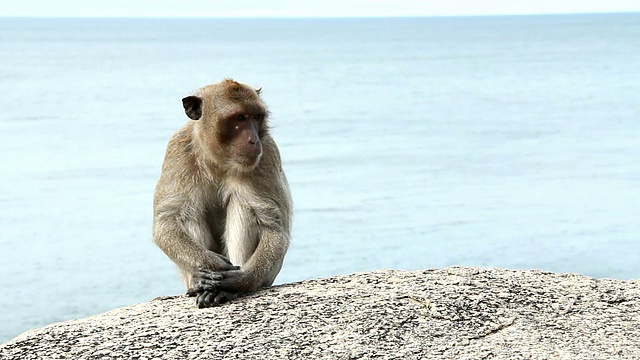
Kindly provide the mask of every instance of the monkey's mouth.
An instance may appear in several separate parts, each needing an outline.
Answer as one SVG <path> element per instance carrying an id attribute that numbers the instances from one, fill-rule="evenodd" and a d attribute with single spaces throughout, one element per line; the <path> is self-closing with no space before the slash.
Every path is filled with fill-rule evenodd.
<path id="1" fill-rule="evenodd" d="M 260 160 L 263 151 L 262 146 L 258 145 L 249 145 L 242 148 L 238 152 L 236 156 L 236 160 L 244 165 L 250 166 L 254 166 Z"/>
<path id="2" fill-rule="evenodd" d="M 255 152 L 247 154 L 238 154 L 238 155 L 235 160 L 240 165 L 244 167 L 250 167 L 252 168 L 258 164 L 262 156 L 262 151 L 258 151 L 260 152 Z"/>

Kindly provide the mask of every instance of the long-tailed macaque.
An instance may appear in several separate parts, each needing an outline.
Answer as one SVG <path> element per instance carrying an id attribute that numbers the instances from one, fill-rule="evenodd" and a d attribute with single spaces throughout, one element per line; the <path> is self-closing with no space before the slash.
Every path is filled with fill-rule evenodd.
<path id="1" fill-rule="evenodd" d="M 198 307 L 208 307 L 231 300 L 243 294 L 272 284 L 280 270 L 289 244 L 292 214 L 292 204 L 288 183 L 282 168 L 279 150 L 269 131 L 267 109 L 260 96 L 260 91 L 226 78 L 219 83 L 202 87 L 193 94 L 182 99 L 185 113 L 191 120 L 174 134 L 168 144 L 160 178 L 156 186 L 154 203 L 153 240 L 178 267 L 185 281 L 188 295 L 195 296 Z"/>

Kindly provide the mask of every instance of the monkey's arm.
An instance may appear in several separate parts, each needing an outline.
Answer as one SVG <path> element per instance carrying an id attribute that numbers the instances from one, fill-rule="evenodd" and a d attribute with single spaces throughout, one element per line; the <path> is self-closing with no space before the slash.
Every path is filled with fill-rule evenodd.
<path id="1" fill-rule="evenodd" d="M 290 236 L 291 210 L 290 197 L 288 193 L 288 187 L 284 187 L 278 201 L 263 199 L 259 206 L 253 208 L 258 226 L 258 244 L 251 256 L 241 269 L 222 272 L 212 271 L 204 269 L 194 274 L 195 282 L 194 288 L 201 292 L 206 291 L 212 292 L 221 291 L 228 291 L 234 293 L 245 293 L 269 286 L 273 283 L 282 266 L 289 244 Z M 248 222 L 245 226 L 252 226 Z"/>
<path id="2" fill-rule="evenodd" d="M 260 239 L 257 248 L 247 263 L 242 266 L 240 270 L 233 270 L 221 272 L 203 269 L 195 273 L 196 282 L 195 287 L 198 291 L 209 291 L 220 290 L 241 293 L 245 293 L 269 286 L 273 283 L 282 266 L 289 242 L 288 235 L 281 231 L 265 228 L 261 230 Z"/>
<path id="3" fill-rule="evenodd" d="M 271 286 L 282 266 L 287 247 L 289 242 L 288 233 L 271 229 L 263 229 L 258 246 L 248 262 L 239 270 L 219 271 L 214 271 L 203 269 L 194 274 L 195 285 L 187 293 L 192 296 L 197 296 L 196 303 L 199 308 L 214 306 L 232 300 L 245 293 L 257 290 L 261 288 Z"/>
<path id="4" fill-rule="evenodd" d="M 219 271 L 238 269 L 227 258 L 222 255 L 206 249 L 203 245 L 206 241 L 210 241 L 211 234 L 204 219 L 204 215 L 195 210 L 193 214 L 185 214 L 185 209 L 197 209 L 197 206 L 191 206 L 187 201 L 165 201 L 161 199 L 156 202 L 153 230 L 153 240 L 174 263 L 181 269 L 192 273 L 198 269 L 209 269 Z"/>
<path id="5" fill-rule="evenodd" d="M 273 283 L 282 266 L 289 244 L 290 237 L 291 211 L 291 202 L 286 179 L 282 180 L 284 185 L 280 190 L 279 196 L 272 200 L 264 199 L 253 209 L 258 227 L 259 238 L 257 246 L 251 256 L 241 269 L 222 272 L 203 270 L 194 273 L 195 283 L 195 289 L 200 292 L 210 292 L 215 294 L 220 292 L 245 293 L 269 286 Z M 216 297 L 214 303 L 221 303 L 234 297 Z M 199 297 L 198 306 L 211 306 L 211 304 L 201 303 Z M 252 224 L 245 224 L 246 227 Z"/>

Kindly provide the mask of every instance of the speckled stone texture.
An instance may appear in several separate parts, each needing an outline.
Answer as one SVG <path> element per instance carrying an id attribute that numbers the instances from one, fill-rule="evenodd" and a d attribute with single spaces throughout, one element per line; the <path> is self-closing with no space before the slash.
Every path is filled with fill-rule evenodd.
<path id="1" fill-rule="evenodd" d="M 624 281 L 591 278 L 574 274 L 556 274 L 538 271 L 517 271 L 463 267 L 451 267 L 446 269 L 414 271 L 385 270 L 308 281 L 274 287 L 214 308 L 196 309 L 193 298 L 182 296 L 161 297 L 148 302 L 114 310 L 100 315 L 55 324 L 27 332 L 0 346 L 0 359 L 374 359 L 640 359 L 640 280 Z"/>

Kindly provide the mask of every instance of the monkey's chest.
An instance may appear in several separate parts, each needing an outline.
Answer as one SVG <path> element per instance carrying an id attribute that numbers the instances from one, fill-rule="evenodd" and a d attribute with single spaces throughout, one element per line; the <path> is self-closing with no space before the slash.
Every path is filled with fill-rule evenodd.
<path id="1" fill-rule="evenodd" d="M 206 214 L 206 220 L 210 231 L 212 235 L 213 243 L 208 248 L 213 251 L 229 256 L 234 264 L 241 264 L 246 262 L 257 246 L 259 239 L 259 228 L 255 213 L 249 206 L 235 198 L 231 197 L 225 206 L 217 206 L 208 208 Z"/>
<path id="2" fill-rule="evenodd" d="M 206 211 L 206 221 L 210 231 L 213 239 L 216 244 L 212 244 L 214 248 L 209 249 L 218 252 L 223 247 L 221 247 L 225 230 L 227 218 L 227 214 L 226 209 L 221 206 L 209 206 Z"/>

